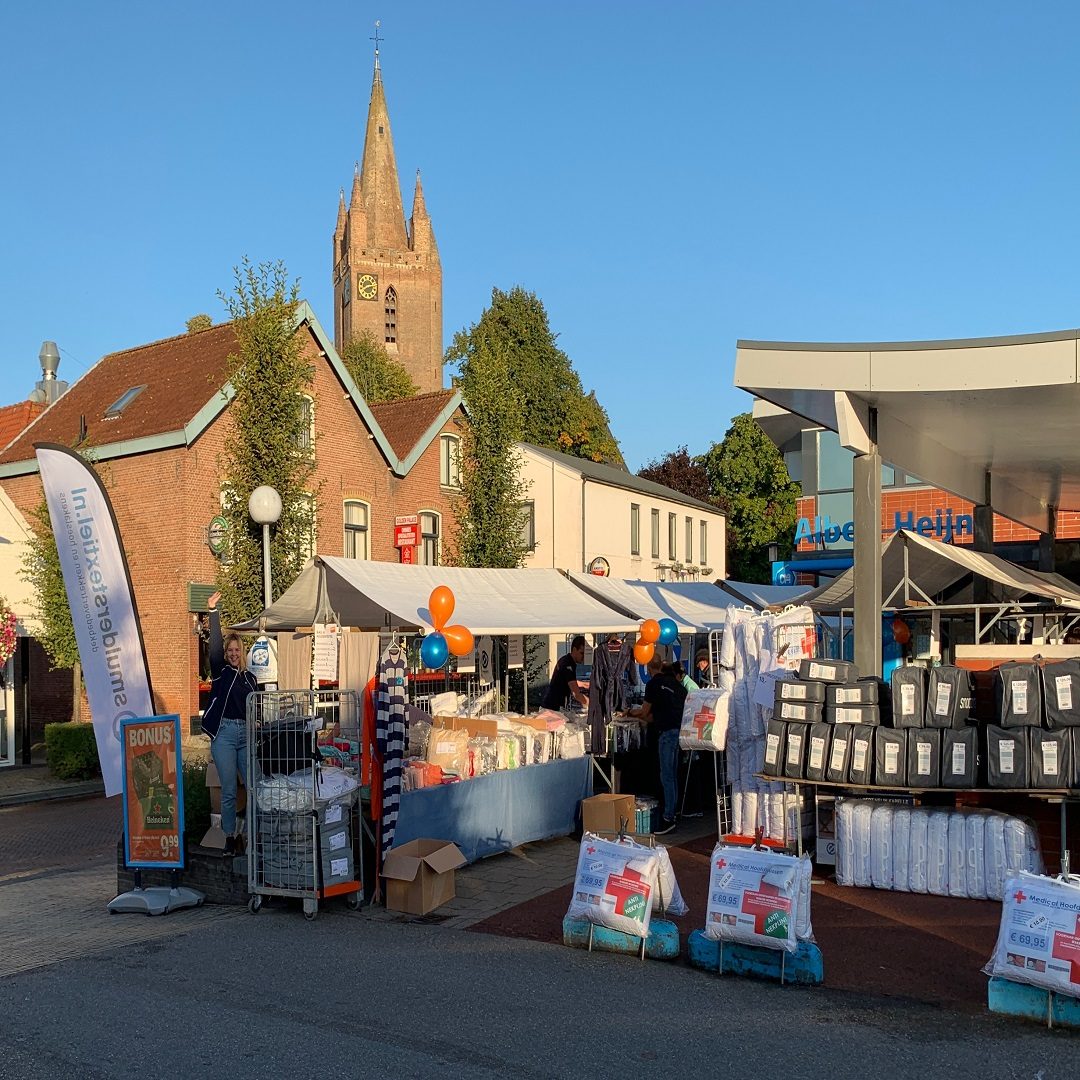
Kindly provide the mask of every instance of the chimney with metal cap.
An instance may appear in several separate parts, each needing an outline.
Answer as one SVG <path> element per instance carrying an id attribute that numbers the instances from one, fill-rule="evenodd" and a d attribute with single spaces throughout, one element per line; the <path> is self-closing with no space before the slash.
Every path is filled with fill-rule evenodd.
<path id="1" fill-rule="evenodd" d="M 43 375 L 42 379 L 36 383 L 36 387 L 30 396 L 30 400 L 50 405 L 67 391 L 69 384 L 57 378 L 57 372 L 60 360 L 58 348 L 54 341 L 46 340 L 42 344 L 39 354 L 39 359 Z"/>

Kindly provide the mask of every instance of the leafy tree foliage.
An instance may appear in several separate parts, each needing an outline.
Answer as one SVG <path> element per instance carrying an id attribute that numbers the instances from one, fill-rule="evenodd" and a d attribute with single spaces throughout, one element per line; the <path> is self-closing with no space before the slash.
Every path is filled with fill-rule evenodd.
<path id="1" fill-rule="evenodd" d="M 502 345 L 483 337 L 469 351 L 462 362 L 462 380 L 469 385 L 469 419 L 461 443 L 461 492 L 455 507 L 459 530 L 451 545 L 453 561 L 462 566 L 508 568 L 520 566 L 526 553 L 522 529 L 522 504 L 527 490 L 520 474 L 520 463 L 514 444 L 520 440 L 526 398 L 514 375 L 512 365 Z"/>
<path id="2" fill-rule="evenodd" d="M 192 316 L 187 320 L 186 325 L 187 333 L 192 334 L 210 329 L 213 325 L 213 321 L 210 315 L 203 313 Z"/>
<path id="3" fill-rule="evenodd" d="M 232 294 L 218 293 L 233 320 L 239 350 L 228 358 L 229 379 L 235 393 L 229 408 L 231 423 L 220 463 L 222 474 L 222 513 L 229 523 L 230 554 L 219 567 L 218 580 L 225 617 L 233 622 L 254 615 L 263 608 L 262 532 L 248 514 L 248 497 L 258 485 L 272 485 L 282 498 L 280 521 L 271 526 L 271 569 L 275 599 L 295 580 L 308 557 L 314 538 L 317 491 L 314 485 L 314 451 L 306 393 L 310 389 L 311 371 L 296 330 L 298 283 L 290 282 L 282 262 L 253 265 L 246 259 L 234 270 L 235 282 Z"/>
<path id="4" fill-rule="evenodd" d="M 32 587 L 36 603 L 35 617 L 40 621 L 40 632 L 35 635 L 44 649 L 53 669 L 75 668 L 79 663 L 78 647 L 63 577 L 59 555 L 46 502 L 43 495 L 41 502 L 29 513 L 29 523 L 32 534 L 23 558 L 21 576 Z"/>
<path id="5" fill-rule="evenodd" d="M 767 545 L 773 542 L 790 548 L 796 521 L 796 503 L 801 491 L 799 484 L 791 480 L 782 455 L 748 412 L 735 417 L 723 440 L 711 448 L 700 460 L 709 478 L 711 495 L 720 501 L 727 513 L 728 575 L 738 580 L 765 582 L 769 581 Z"/>
<path id="6" fill-rule="evenodd" d="M 490 306 L 469 330 L 456 333 L 446 356 L 447 363 L 459 363 L 461 386 L 466 403 L 471 407 L 474 390 L 468 359 L 481 349 L 494 350 L 505 359 L 513 384 L 521 389 L 520 440 L 594 460 L 622 464 L 622 456 L 609 428 L 606 414 L 593 395 L 587 396 L 568 356 L 556 344 L 557 336 L 550 328 L 547 312 L 537 295 L 518 286 L 507 292 L 494 288 Z"/>
<path id="7" fill-rule="evenodd" d="M 690 497 L 706 502 L 715 502 L 709 475 L 703 463 L 703 459 L 691 456 L 688 452 L 687 447 L 683 445 L 659 459 L 650 460 L 638 473 L 640 477 L 663 485 Z"/>
<path id="8" fill-rule="evenodd" d="M 418 388 L 402 365 L 393 360 L 383 345 L 370 330 L 365 329 L 343 348 L 342 359 L 366 401 L 370 404 L 414 396 L 418 393 Z"/>

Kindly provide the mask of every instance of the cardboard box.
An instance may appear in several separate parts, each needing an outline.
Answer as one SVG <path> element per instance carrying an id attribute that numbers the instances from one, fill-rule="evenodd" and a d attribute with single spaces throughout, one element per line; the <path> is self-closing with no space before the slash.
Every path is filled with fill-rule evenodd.
<path id="1" fill-rule="evenodd" d="M 382 874 L 386 882 L 386 909 L 394 911 L 425 916 L 455 896 L 455 870 L 467 862 L 455 844 L 443 840 L 419 839 L 390 850 L 385 857 Z"/>
<path id="2" fill-rule="evenodd" d="M 594 833 L 617 833 L 624 828 L 629 835 L 635 833 L 636 817 L 636 800 L 634 795 L 601 794 L 582 800 L 582 819 L 584 831 Z"/>
<path id="3" fill-rule="evenodd" d="M 220 826 L 221 804 L 221 784 L 219 775 L 213 760 L 208 763 L 206 775 L 206 785 L 210 796 L 212 823 L 210 828 L 200 841 L 200 847 L 223 850 L 225 846 L 226 836 Z M 236 813 L 243 816 L 246 810 L 246 790 L 238 776 L 237 800 Z M 213 823 L 213 817 L 217 817 L 217 824 Z"/>

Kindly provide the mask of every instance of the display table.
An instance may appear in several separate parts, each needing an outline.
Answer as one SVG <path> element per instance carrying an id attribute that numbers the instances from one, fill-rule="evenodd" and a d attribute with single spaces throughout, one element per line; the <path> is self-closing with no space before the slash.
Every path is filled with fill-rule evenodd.
<path id="1" fill-rule="evenodd" d="M 418 838 L 452 841 L 470 863 L 526 843 L 571 834 L 576 827 L 579 802 L 592 794 L 591 758 L 587 757 L 496 772 L 469 780 L 402 793 L 394 841 L 396 847 Z"/>

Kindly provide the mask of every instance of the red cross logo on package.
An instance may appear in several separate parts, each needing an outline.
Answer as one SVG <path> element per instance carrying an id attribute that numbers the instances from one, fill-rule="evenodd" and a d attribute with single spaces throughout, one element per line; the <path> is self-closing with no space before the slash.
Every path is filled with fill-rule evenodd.
<path id="1" fill-rule="evenodd" d="M 781 897 L 777 886 L 762 882 L 758 892 L 748 891 L 743 896 L 742 912 L 754 916 L 754 933 L 765 934 L 766 930 L 765 921 L 769 915 L 777 911 L 786 912 L 790 910 L 790 901 L 786 898 Z"/>
<path id="2" fill-rule="evenodd" d="M 1026 893 L 1025 895 L 1021 889 L 1014 894 L 1014 898 L 1015 902 L 1019 903 L 1023 903 L 1027 898 Z"/>
<path id="3" fill-rule="evenodd" d="M 1073 933 L 1059 931 L 1055 932 L 1053 938 L 1052 955 L 1054 959 L 1069 961 L 1070 965 L 1070 982 L 1074 984 L 1080 983 L 1080 915 L 1077 915 Z"/>
<path id="4" fill-rule="evenodd" d="M 721 871 L 727 864 L 725 859 L 721 858 L 716 861 L 716 868 Z"/>
<path id="5" fill-rule="evenodd" d="M 699 740 L 704 741 L 711 738 L 713 724 L 715 721 L 715 713 L 704 704 L 699 711 L 695 714 L 692 721 L 693 725 L 697 730 L 697 736 Z"/>
<path id="6" fill-rule="evenodd" d="M 639 873 L 627 867 L 622 875 L 611 874 L 604 892 L 615 897 L 615 913 L 633 918 L 640 918 L 650 894 L 650 888 Z"/>
<path id="7" fill-rule="evenodd" d="M 586 853 L 591 855 L 595 853 L 596 850 L 594 846 L 590 846 L 586 848 Z"/>

